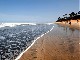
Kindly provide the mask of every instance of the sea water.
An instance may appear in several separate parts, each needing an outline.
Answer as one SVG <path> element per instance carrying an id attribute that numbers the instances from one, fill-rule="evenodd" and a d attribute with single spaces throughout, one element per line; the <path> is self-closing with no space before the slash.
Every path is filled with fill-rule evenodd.
<path id="1" fill-rule="evenodd" d="M 47 32 L 49 32 L 49 31 L 53 26 L 54 25 L 50 23 L 42 24 L 28 23 L 0 23 L 0 60 L 12 60 L 16 59 L 16 58 L 20 53 L 26 49 L 32 44 L 35 39 L 41 35 L 42 35 Z"/>

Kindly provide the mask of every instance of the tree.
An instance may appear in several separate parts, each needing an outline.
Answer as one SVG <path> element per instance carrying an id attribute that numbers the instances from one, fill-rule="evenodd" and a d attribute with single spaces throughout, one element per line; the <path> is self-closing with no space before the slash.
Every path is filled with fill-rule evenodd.
<path id="1" fill-rule="evenodd" d="M 67 14 L 65 14 L 65 18 L 67 19 Z"/>
<path id="2" fill-rule="evenodd" d="M 80 11 L 77 13 L 80 14 Z"/>
<path id="3" fill-rule="evenodd" d="M 71 14 L 73 18 L 76 14 L 74 12 L 71 13 Z"/>
<path id="4" fill-rule="evenodd" d="M 71 19 L 72 15 L 72 14 L 69 14 Z"/>
<path id="5" fill-rule="evenodd" d="M 67 14 L 66 14 L 62 16 L 65 18 L 63 19 L 67 19 Z"/>
<path id="6" fill-rule="evenodd" d="M 77 17 L 77 12 L 76 15 Z"/>
<path id="7" fill-rule="evenodd" d="M 63 15 L 63 16 L 65 20 L 65 15 Z"/>
<path id="8" fill-rule="evenodd" d="M 59 16 L 58 20 L 62 19 L 60 18 Z"/>

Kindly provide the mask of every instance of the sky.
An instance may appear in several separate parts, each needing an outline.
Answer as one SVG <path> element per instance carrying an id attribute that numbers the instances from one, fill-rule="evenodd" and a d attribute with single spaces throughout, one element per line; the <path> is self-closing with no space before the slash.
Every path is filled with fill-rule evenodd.
<path id="1" fill-rule="evenodd" d="M 79 9 L 79 5 L 80 1 L 78 0 L 0 0 L 0 22 L 20 22 L 35 23 L 46 23 L 55 22 L 56 21 L 58 17 L 63 17 L 64 14 L 68 14 L 72 12 L 78 12 L 80 8 Z"/>

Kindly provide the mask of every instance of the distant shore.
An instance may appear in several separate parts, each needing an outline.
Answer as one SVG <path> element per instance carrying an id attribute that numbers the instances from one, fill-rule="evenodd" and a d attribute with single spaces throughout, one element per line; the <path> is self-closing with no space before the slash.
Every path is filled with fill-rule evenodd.
<path id="1" fill-rule="evenodd" d="M 64 22 L 54 22 L 57 24 L 63 26 L 68 26 L 70 28 L 76 29 L 80 30 L 80 19 L 78 23 L 76 20 L 71 20 L 71 24 Z"/>

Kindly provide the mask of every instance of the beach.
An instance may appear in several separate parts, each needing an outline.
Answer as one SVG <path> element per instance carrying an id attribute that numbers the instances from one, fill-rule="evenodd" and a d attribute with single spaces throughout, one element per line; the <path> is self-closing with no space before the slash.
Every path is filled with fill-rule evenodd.
<path id="1" fill-rule="evenodd" d="M 80 60 L 80 9 L 79 11 L 80 1 L 78 0 L 0 0 L 0 60 Z"/>
<path id="2" fill-rule="evenodd" d="M 80 33 L 79 29 L 72 27 L 69 26 L 69 23 L 66 27 L 64 23 L 59 23 L 55 25 L 54 23 L 54 27 L 53 30 L 48 33 L 44 34 L 44 36 L 38 39 L 28 50 L 24 53 L 23 54 L 20 58 L 19 60 L 80 60 L 80 56 L 79 58 L 80 54 L 80 40 L 79 35 L 80 37 Z"/>
<path id="3" fill-rule="evenodd" d="M 68 23 L 62 22 L 57 22 L 55 23 L 61 26 L 68 26 L 70 28 L 76 29 L 80 30 L 80 19 L 78 23 L 76 20 L 71 20 L 71 26 L 68 21 Z"/>

